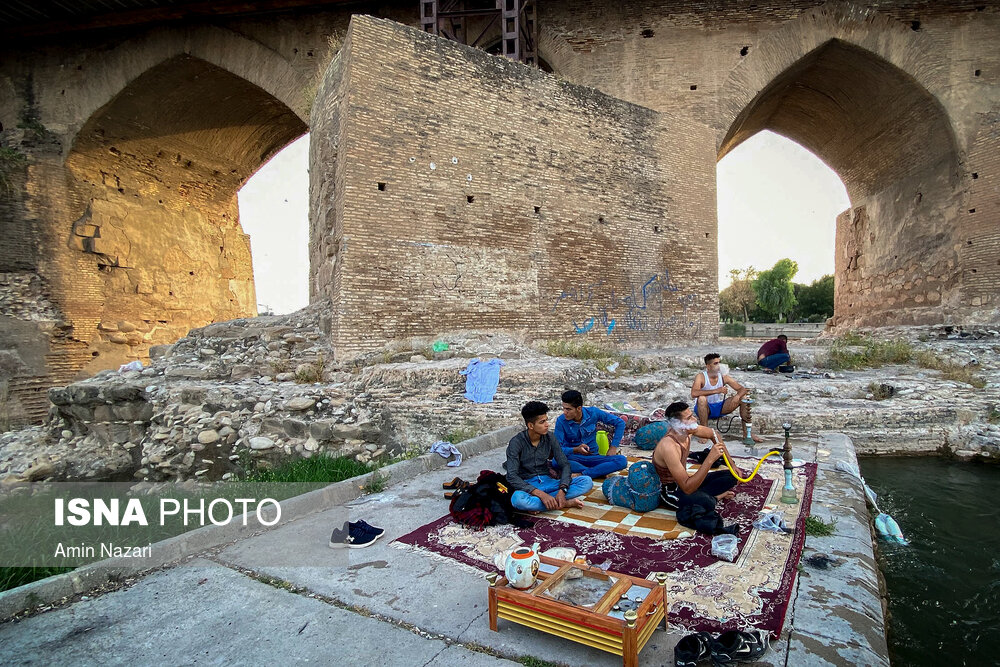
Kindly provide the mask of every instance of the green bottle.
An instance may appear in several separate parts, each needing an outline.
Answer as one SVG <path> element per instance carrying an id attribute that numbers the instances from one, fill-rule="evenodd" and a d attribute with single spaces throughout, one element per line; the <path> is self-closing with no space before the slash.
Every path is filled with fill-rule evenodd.
<path id="1" fill-rule="evenodd" d="M 598 448 L 598 453 L 601 455 L 607 455 L 610 445 L 607 432 L 599 429 L 596 434 L 596 441 Z"/>

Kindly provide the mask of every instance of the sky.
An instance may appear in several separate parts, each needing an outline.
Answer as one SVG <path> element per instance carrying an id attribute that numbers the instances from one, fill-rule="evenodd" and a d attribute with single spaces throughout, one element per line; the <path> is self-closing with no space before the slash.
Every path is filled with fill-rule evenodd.
<path id="1" fill-rule="evenodd" d="M 764 130 L 743 143 L 718 163 L 717 178 L 719 257 L 719 289 L 729 285 L 729 269 L 752 266 L 759 270 L 771 268 L 777 260 L 787 257 L 796 261 L 800 268 L 793 281 L 806 284 L 834 271 L 835 217 L 850 206 L 847 193 L 837 174 L 810 152 L 782 136 Z M 288 313 L 308 305 L 308 133 L 277 154 L 254 175 L 239 192 L 240 216 L 244 232 L 250 235 L 259 312 Z"/>

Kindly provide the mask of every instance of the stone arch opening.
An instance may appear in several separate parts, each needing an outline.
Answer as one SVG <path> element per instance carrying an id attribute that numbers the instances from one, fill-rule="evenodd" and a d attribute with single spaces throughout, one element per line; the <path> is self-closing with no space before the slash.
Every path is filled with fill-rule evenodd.
<path id="1" fill-rule="evenodd" d="M 65 230 L 71 260 L 83 273 L 73 279 L 84 282 L 64 309 L 85 314 L 72 319 L 96 327 L 89 341 L 93 356 L 89 372 L 130 359 L 146 357 L 151 345 L 172 342 L 192 328 L 216 321 L 257 314 L 249 242 L 239 223 L 237 190 L 270 157 L 309 129 L 286 105 L 261 88 L 213 64 L 185 54 L 169 58 L 141 74 L 89 118 L 77 135 L 65 162 L 71 178 L 70 191 L 80 215 Z"/>
<path id="2" fill-rule="evenodd" d="M 832 301 L 817 300 L 820 293 L 814 290 L 816 280 L 833 275 L 836 217 L 851 205 L 842 180 L 828 165 L 802 146 L 781 135 L 765 130 L 746 140 L 717 163 L 717 173 L 719 289 L 724 291 L 733 281 L 732 270 L 743 271 L 751 266 L 758 271 L 768 270 L 783 258 L 790 258 L 799 265 L 792 282 L 809 287 L 795 308 L 786 314 L 788 322 L 807 318 L 812 323 L 822 322 L 834 314 Z M 723 309 L 726 317 L 753 315 L 753 308 L 735 307 L 731 292 Z"/>
<path id="3" fill-rule="evenodd" d="M 949 302 L 955 297 L 959 279 L 949 220 L 957 204 L 960 159 L 949 117 L 938 100 L 910 75 L 874 53 L 839 39 L 831 39 L 812 50 L 767 83 L 735 118 L 718 145 L 719 159 L 750 137 L 765 129 L 789 138 L 814 153 L 840 176 L 850 197 L 850 208 L 838 217 L 836 244 L 836 325 L 851 326 L 931 323 L 945 321 Z"/>

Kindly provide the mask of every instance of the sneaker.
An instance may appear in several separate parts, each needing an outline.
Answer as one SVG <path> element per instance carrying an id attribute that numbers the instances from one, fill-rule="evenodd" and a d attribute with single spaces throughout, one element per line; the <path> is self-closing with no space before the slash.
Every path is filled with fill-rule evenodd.
<path id="1" fill-rule="evenodd" d="M 343 527 L 336 529 L 332 532 L 329 544 L 330 548 L 337 548 L 345 546 L 352 548 L 361 548 L 369 546 L 375 542 L 378 536 L 371 531 L 357 524 L 345 523 Z"/>
<path id="2" fill-rule="evenodd" d="M 711 657 L 714 665 L 724 665 L 739 662 L 755 662 L 767 651 L 769 638 L 766 632 L 758 630 L 752 632 L 732 631 L 726 631 L 720 634 L 712 644 Z"/>
<path id="3" fill-rule="evenodd" d="M 365 521 L 364 520 L 360 520 L 356 522 L 352 522 L 348 525 L 358 525 L 371 532 L 375 535 L 376 539 L 382 536 L 386 531 L 382 528 L 373 526 Z"/>
<path id="4" fill-rule="evenodd" d="M 674 651 L 674 660 L 675 667 L 694 667 L 699 663 L 708 659 L 711 655 L 711 647 L 714 640 L 711 634 L 707 632 L 699 632 L 683 637 L 676 645 Z"/>

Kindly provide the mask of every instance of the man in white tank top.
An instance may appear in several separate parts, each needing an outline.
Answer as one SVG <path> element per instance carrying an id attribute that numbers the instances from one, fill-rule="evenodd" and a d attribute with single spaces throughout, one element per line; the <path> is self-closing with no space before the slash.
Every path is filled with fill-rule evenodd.
<path id="1" fill-rule="evenodd" d="M 730 414 L 738 408 L 744 425 L 749 422 L 749 409 L 740 401 L 750 393 L 749 389 L 741 385 L 728 375 L 723 375 L 721 371 L 720 354 L 710 353 L 704 357 L 706 369 L 696 375 L 691 391 L 691 396 L 695 401 L 694 412 L 702 426 L 706 426 L 709 420 Z M 764 440 L 753 433 L 752 438 L 756 443 Z M 727 397 L 730 387 L 737 393 Z"/>

